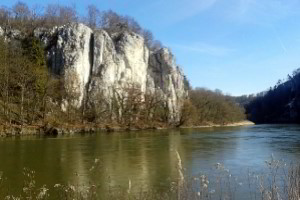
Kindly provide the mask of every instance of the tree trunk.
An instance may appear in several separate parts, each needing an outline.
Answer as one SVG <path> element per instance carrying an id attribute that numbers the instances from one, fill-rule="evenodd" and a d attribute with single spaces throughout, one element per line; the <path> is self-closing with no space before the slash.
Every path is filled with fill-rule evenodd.
<path id="1" fill-rule="evenodd" d="M 20 117 L 21 125 L 23 125 L 23 117 L 24 103 L 24 94 L 25 90 L 24 86 L 21 86 L 21 97 L 20 112 Z"/>

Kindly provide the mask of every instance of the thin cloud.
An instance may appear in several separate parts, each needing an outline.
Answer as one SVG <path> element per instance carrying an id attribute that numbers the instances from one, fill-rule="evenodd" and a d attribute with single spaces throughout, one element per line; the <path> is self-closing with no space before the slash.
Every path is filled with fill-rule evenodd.
<path id="1" fill-rule="evenodd" d="M 225 15 L 231 19 L 236 21 L 249 23 L 260 24 L 265 25 L 284 18 L 297 14 L 300 6 L 300 2 L 297 0 L 233 0 L 232 5 L 228 11 Z"/>
<path id="2" fill-rule="evenodd" d="M 212 56 L 226 56 L 236 51 L 235 49 L 218 46 L 207 44 L 201 43 L 201 44 L 194 45 L 196 44 L 191 45 L 187 45 L 177 44 L 172 45 L 171 47 L 184 51 L 195 52 L 195 53 L 206 54 Z"/>
<path id="3" fill-rule="evenodd" d="M 158 0 L 154 1 L 149 5 L 144 6 L 140 11 L 142 13 L 153 13 L 153 19 L 158 20 L 159 23 L 168 24 L 173 24 L 190 18 L 200 13 L 209 9 L 214 6 L 217 1 L 218 0 Z"/>
<path id="4" fill-rule="evenodd" d="M 278 32 L 274 26 L 272 26 L 274 33 L 279 43 L 279 44 L 282 49 L 284 53 L 287 53 L 287 49 L 280 36 Z"/>
<path id="5" fill-rule="evenodd" d="M 238 0 L 237 10 L 236 14 L 240 15 L 244 15 L 245 14 L 249 11 L 251 7 L 254 7 L 257 2 L 256 0 L 240 0 L 239 2 Z"/>

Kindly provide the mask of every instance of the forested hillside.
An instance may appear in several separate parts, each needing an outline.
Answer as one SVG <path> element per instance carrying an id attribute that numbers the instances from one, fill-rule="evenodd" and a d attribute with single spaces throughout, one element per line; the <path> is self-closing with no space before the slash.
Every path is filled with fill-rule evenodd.
<path id="1" fill-rule="evenodd" d="M 288 75 L 287 81 L 278 81 L 277 85 L 271 88 L 267 91 L 259 94 L 253 99 L 248 103 L 245 106 L 248 118 L 252 121 L 256 123 L 300 123 L 300 69 L 296 69 L 292 74 L 293 75 Z"/>

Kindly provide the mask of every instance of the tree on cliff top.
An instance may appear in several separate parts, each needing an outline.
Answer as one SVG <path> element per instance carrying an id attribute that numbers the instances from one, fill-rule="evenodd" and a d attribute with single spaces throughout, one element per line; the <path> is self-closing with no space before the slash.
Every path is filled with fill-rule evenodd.
<path id="1" fill-rule="evenodd" d="M 87 8 L 87 16 L 78 16 L 75 6 L 67 6 L 56 4 L 48 4 L 44 10 L 41 6 L 36 6 L 31 10 L 26 3 L 18 1 L 12 8 L 5 8 L 3 6 L 0 10 L 0 26 L 6 30 L 8 28 L 18 29 L 24 33 L 32 34 L 37 27 L 51 28 L 68 24 L 70 23 L 79 21 L 84 23 L 93 29 L 105 29 L 110 35 L 126 31 L 134 32 L 144 37 L 145 43 L 150 49 L 154 50 L 162 47 L 161 43 L 154 39 L 152 32 L 146 29 L 143 29 L 137 21 L 133 17 L 120 15 L 112 10 L 105 11 L 101 11 L 94 5 L 89 5 Z"/>
<path id="2" fill-rule="evenodd" d="M 101 14 L 100 10 L 94 5 L 89 5 L 87 8 L 87 15 L 85 19 L 84 20 L 85 22 L 90 28 L 95 29 L 100 26 Z"/>

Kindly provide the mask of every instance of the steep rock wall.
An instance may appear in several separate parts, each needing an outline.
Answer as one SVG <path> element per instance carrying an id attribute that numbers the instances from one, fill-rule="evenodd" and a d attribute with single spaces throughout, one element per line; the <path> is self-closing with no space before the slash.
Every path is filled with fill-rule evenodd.
<path id="1" fill-rule="evenodd" d="M 124 32 L 110 36 L 106 31 L 102 30 L 93 31 L 88 27 L 82 24 L 73 24 L 57 28 L 47 33 L 37 34 L 48 47 L 48 56 L 50 65 L 53 72 L 62 75 L 65 80 L 65 88 L 70 92 L 76 91 L 80 97 L 77 106 L 80 106 L 85 100 L 92 102 L 95 100 L 97 92 L 101 91 L 108 100 L 112 98 L 114 89 L 121 91 L 129 84 L 133 84 L 140 89 L 141 93 L 151 93 L 160 92 L 165 100 L 169 109 L 170 114 L 169 119 L 174 122 L 179 120 L 180 112 L 182 101 L 187 95 L 184 85 L 184 77 L 183 73 L 177 65 L 171 52 L 165 48 L 152 52 L 146 47 L 143 37 L 137 34 L 130 32 Z"/>
<path id="2" fill-rule="evenodd" d="M 4 31 L 0 26 L 0 37 L 4 35 Z"/>
<path id="3" fill-rule="evenodd" d="M 94 32 L 93 67 L 91 77 L 92 77 L 90 91 L 94 92 L 100 89 L 105 91 L 106 96 L 111 97 L 113 89 L 122 89 L 129 83 L 136 84 L 142 92 L 146 92 L 146 81 L 148 64 L 149 54 L 149 50 L 145 47 L 143 38 L 137 34 L 125 32 L 112 38 L 104 30 Z"/>
<path id="4" fill-rule="evenodd" d="M 93 34 L 92 30 L 88 27 L 82 24 L 70 24 L 72 25 L 64 26 L 59 28 L 53 32 L 52 39 L 46 39 L 43 41 L 47 44 L 48 40 L 51 46 L 51 40 L 55 40 L 54 46 L 52 46 L 48 53 L 48 56 L 51 64 L 51 68 L 54 73 L 64 76 L 64 81 L 66 92 L 75 94 L 79 96 L 79 100 L 76 104 L 80 106 L 86 93 L 86 88 L 89 81 L 90 76 L 90 72 L 92 68 L 91 57 L 92 57 L 90 49 L 92 44 L 92 40 Z"/>
<path id="5" fill-rule="evenodd" d="M 184 81 L 184 75 L 181 69 L 176 65 L 175 58 L 168 48 L 163 48 L 151 54 L 150 57 L 148 72 L 148 83 L 147 85 L 149 89 L 152 88 L 162 91 L 166 99 L 168 106 L 170 114 L 170 121 L 179 121 L 180 112 L 182 101 L 187 95 L 187 91 L 185 90 Z"/>

